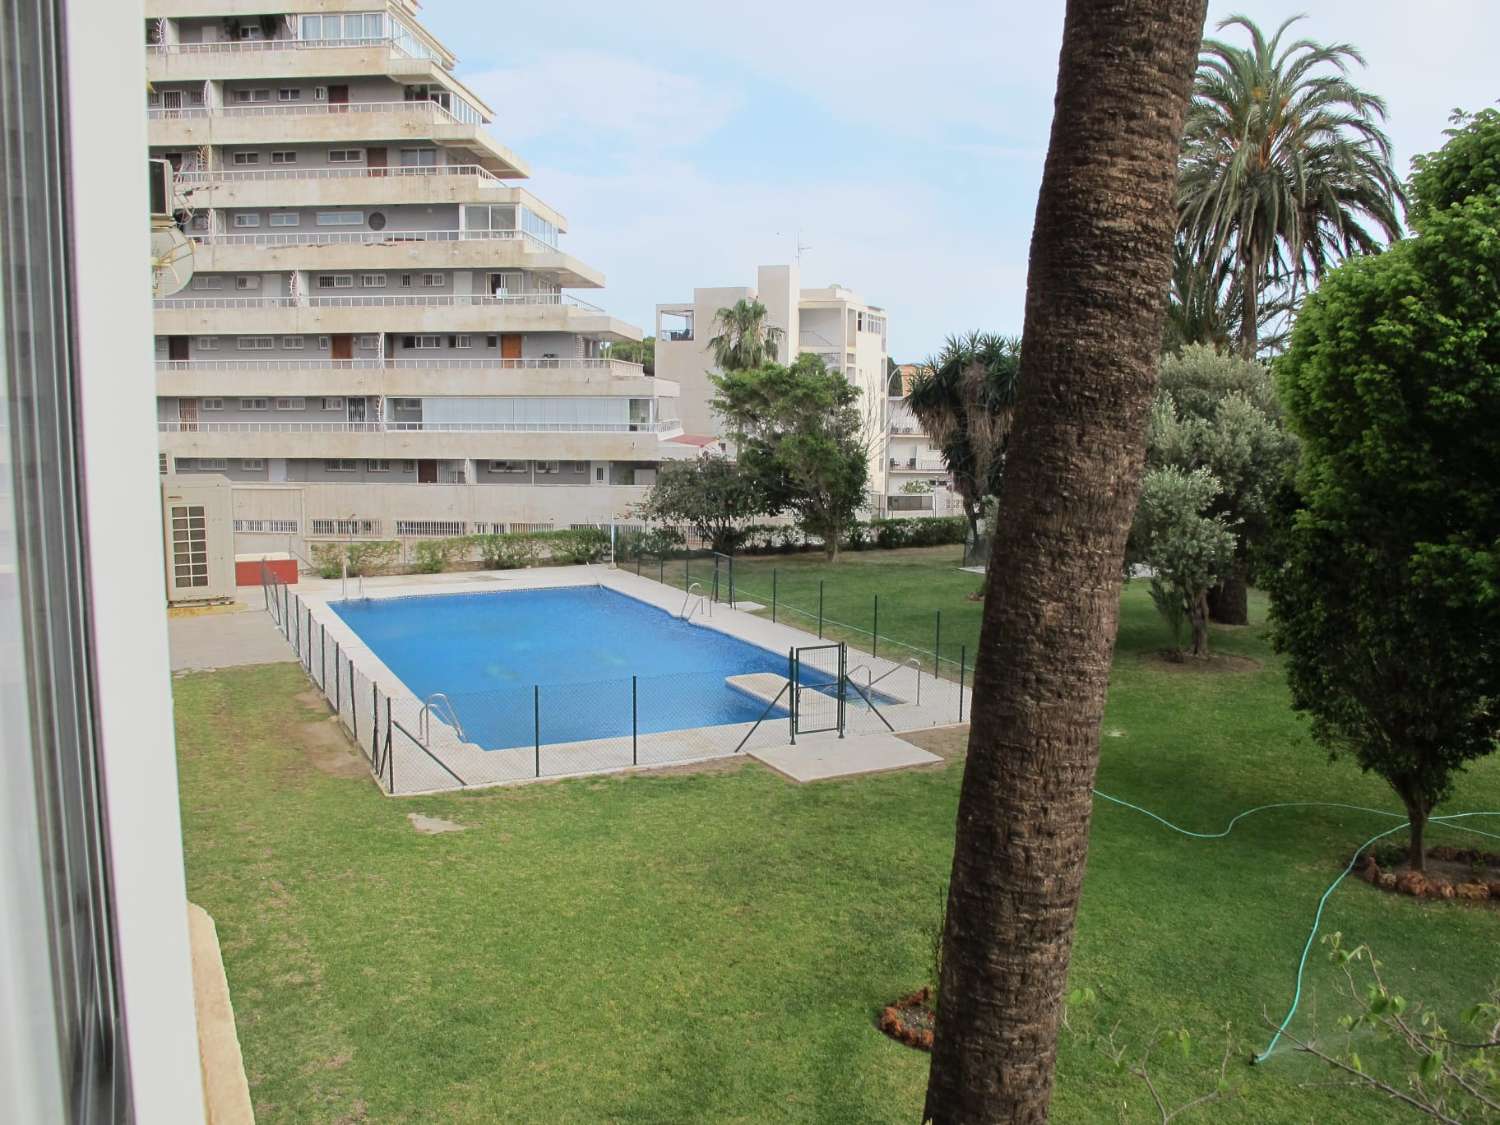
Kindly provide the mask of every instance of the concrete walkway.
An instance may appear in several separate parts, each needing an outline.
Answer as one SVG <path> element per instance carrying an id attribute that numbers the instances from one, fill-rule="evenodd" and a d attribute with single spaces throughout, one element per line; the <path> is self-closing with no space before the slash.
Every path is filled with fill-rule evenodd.
<path id="1" fill-rule="evenodd" d="M 295 655 L 260 605 L 260 591 L 255 590 L 255 603 L 240 605 L 218 612 L 180 617 L 169 617 L 169 645 L 172 671 L 198 671 L 257 664 L 295 661 Z"/>
<path id="2" fill-rule="evenodd" d="M 840 739 L 833 732 L 799 737 L 797 744 L 751 751 L 751 756 L 792 780 L 802 783 L 940 763 L 944 759 L 890 734 L 853 735 Z"/>

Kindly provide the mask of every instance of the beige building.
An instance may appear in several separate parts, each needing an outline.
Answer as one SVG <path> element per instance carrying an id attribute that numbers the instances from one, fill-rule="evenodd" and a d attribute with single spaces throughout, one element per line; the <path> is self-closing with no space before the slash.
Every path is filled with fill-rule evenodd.
<path id="1" fill-rule="evenodd" d="M 885 447 L 888 408 L 886 386 L 887 350 L 887 318 L 883 309 L 866 303 L 854 292 L 839 285 L 802 289 L 798 265 L 759 266 L 755 286 L 695 288 L 692 301 L 657 305 L 655 360 L 657 375 L 680 387 L 679 416 L 687 434 L 718 435 L 720 426 L 709 405 L 714 391 L 708 377 L 715 370 L 709 347 L 716 313 L 742 300 L 759 300 L 767 308 L 767 323 L 779 331 L 778 361 L 784 363 L 801 354 L 817 354 L 831 370 L 842 371 L 853 385 L 861 388 L 871 440 L 870 488 L 872 507 L 883 511 L 888 477 Z"/>
<path id="2" fill-rule="evenodd" d="M 419 25 L 415 0 L 285 0 L 271 9 L 243 0 L 147 0 L 149 150 L 174 168 L 176 217 L 191 241 L 191 281 L 155 302 L 157 416 L 163 472 L 220 474 L 231 480 L 238 550 L 271 547 L 289 537 L 409 537 L 603 522 L 623 518 L 652 482 L 663 444 L 679 433 L 676 385 L 604 355 L 609 342 L 640 339 L 640 331 L 571 292 L 601 287 L 603 275 L 563 250 L 566 219 L 516 182 L 528 176 L 526 164 L 488 132 L 492 111 L 453 75 L 454 56 Z"/>
<path id="3" fill-rule="evenodd" d="M 886 450 L 886 510 L 889 515 L 907 517 L 961 514 L 961 504 L 951 485 L 951 477 L 941 453 L 905 400 L 919 365 L 905 364 L 898 367 L 889 378 Z"/>

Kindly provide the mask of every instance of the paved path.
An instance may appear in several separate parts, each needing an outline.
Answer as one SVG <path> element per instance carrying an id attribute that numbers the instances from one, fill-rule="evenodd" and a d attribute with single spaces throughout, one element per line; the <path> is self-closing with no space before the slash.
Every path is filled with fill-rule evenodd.
<path id="1" fill-rule="evenodd" d="M 940 763 L 941 758 L 891 734 L 850 735 L 840 740 L 835 733 L 799 737 L 797 744 L 750 751 L 751 756 L 794 781 L 807 782 Z"/>
<path id="2" fill-rule="evenodd" d="M 224 612 L 169 618 L 169 637 L 171 666 L 174 671 L 197 671 L 256 664 L 293 661 L 295 657 L 292 650 L 258 604 L 251 608 L 241 607 Z"/>

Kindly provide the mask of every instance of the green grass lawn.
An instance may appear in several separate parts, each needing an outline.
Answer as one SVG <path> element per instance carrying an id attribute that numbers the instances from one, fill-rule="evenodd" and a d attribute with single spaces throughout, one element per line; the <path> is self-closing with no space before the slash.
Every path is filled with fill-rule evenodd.
<path id="1" fill-rule="evenodd" d="M 189 891 L 217 920 L 259 1121 L 482 1122 L 917 1121 L 928 1060 L 873 1029 L 880 1006 L 926 980 L 928 931 L 949 861 L 961 765 L 797 787 L 753 763 L 698 773 L 600 778 L 477 793 L 390 800 L 352 772 L 336 728 L 294 664 L 186 676 L 175 682 Z M 1381 1098 L 1334 1085 L 1312 1061 L 1287 1053 L 1251 1070 L 1240 1061 L 1268 1039 L 1263 1017 L 1281 1018 L 1317 898 L 1355 845 L 1387 823 L 1366 814 L 1325 809 L 1260 813 L 1222 841 L 1190 841 L 1129 810 L 1098 805 L 1071 980 L 1099 997 L 1061 1036 L 1056 1121 L 1156 1120 L 1141 1082 L 1114 1069 L 1087 1031 L 1117 1026 L 1116 1041 L 1139 1050 L 1158 1031 L 1189 1029 L 1193 1053 L 1161 1052 L 1152 1069 L 1168 1097 L 1183 1100 L 1211 1086 L 1226 1023 L 1235 1042 L 1237 1096 L 1192 1118 L 1232 1122 L 1360 1122 L 1401 1119 Z M 1139 583 L 1125 592 L 1098 785 L 1194 829 L 1215 830 L 1244 807 L 1282 800 L 1336 800 L 1394 808 L 1383 786 L 1346 763 L 1328 764 L 1288 708 L 1283 680 L 1258 626 L 1214 633 L 1217 648 L 1261 663 L 1239 673 L 1173 669 L 1148 657 L 1166 638 Z M 1450 1012 L 1475 1000 L 1500 972 L 1500 911 L 1387 896 L 1351 880 L 1332 898 L 1323 926 L 1375 946 L 1397 986 Z M 960 644 L 977 640 L 979 605 L 963 600 L 979 578 L 956 571 L 957 549 L 848 554 L 825 589 L 825 612 L 848 621 L 866 591 L 882 590 L 882 628 L 918 630 L 937 607 Z M 1328 965 L 1313 957 L 1298 1031 L 1334 1033 L 1342 1007 Z M 1500 759 L 1465 774 L 1448 809 L 1500 809 Z M 816 592 L 817 559 L 778 559 L 778 588 Z M 465 824 L 464 833 L 417 836 L 405 816 L 415 810 Z"/>

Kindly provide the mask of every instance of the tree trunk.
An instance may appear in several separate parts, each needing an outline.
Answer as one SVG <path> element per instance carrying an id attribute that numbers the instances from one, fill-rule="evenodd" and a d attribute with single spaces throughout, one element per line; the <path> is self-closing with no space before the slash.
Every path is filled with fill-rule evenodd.
<path id="1" fill-rule="evenodd" d="M 1205 659 L 1209 657 L 1209 634 L 1208 630 L 1209 612 L 1208 598 L 1206 592 L 1200 592 L 1189 601 L 1188 608 L 1191 630 L 1192 655 L 1196 658 Z"/>
<path id="2" fill-rule="evenodd" d="M 1243 293 L 1241 336 L 1241 346 L 1244 359 L 1255 360 L 1258 344 L 1258 321 L 1259 267 L 1253 249 L 1247 252 L 1244 262 Z"/>
<path id="3" fill-rule="evenodd" d="M 945 933 L 941 997 L 924 1115 L 934 1123 L 1041 1122 L 1047 1118 L 1055 1064 L 1056 1039 L 1085 861 L 1100 726 L 1118 617 L 1124 546 L 1138 497 L 1170 273 L 1177 157 L 1207 0 L 1068 0 L 1055 111 L 1031 249 L 1018 408 L 999 500 L 1007 530 L 992 545 L 975 687 L 971 735 L 960 800 Z"/>
<path id="4" fill-rule="evenodd" d="M 1237 557 L 1230 570 L 1221 583 L 1208 592 L 1209 618 L 1216 623 L 1228 625 L 1248 625 L 1248 566 L 1245 560 Z"/>
<path id="5" fill-rule="evenodd" d="M 1430 813 L 1431 806 L 1416 785 L 1398 784 L 1394 786 L 1403 801 L 1409 823 L 1409 840 L 1408 863 L 1413 870 L 1425 873 L 1425 830 Z"/>

